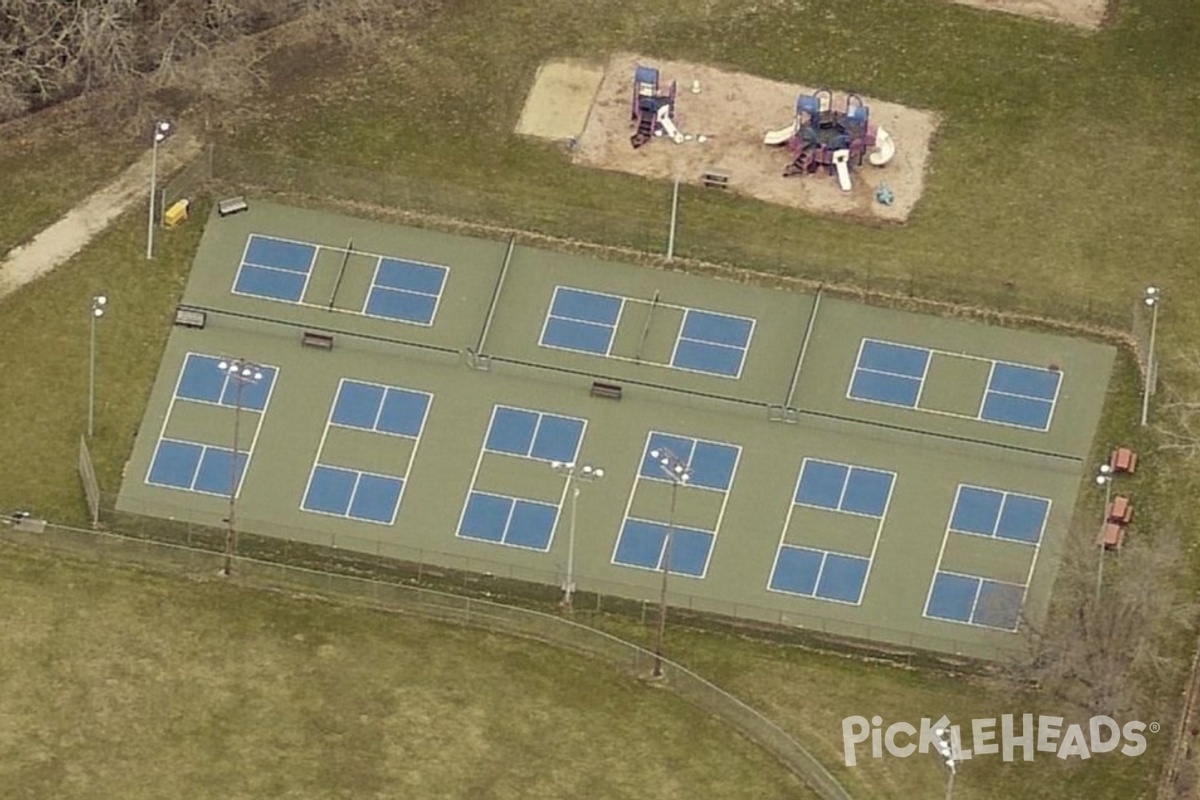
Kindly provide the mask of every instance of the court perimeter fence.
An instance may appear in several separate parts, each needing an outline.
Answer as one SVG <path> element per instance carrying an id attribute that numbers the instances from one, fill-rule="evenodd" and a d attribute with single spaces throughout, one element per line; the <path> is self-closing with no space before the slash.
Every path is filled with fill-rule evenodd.
<path id="1" fill-rule="evenodd" d="M 674 185 L 667 182 L 641 181 L 629 188 L 630 202 L 618 208 L 589 198 L 529 180 L 511 188 L 489 183 L 486 175 L 471 185 L 456 184 L 438 175 L 394 174 L 211 143 L 204 154 L 175 176 L 162 191 L 164 209 L 176 200 L 218 193 L 274 195 L 291 204 L 327 207 L 332 202 L 351 214 L 366 216 L 408 215 L 406 221 L 422 225 L 421 217 L 434 217 L 447 222 L 519 232 L 530 242 L 544 237 L 567 243 L 617 248 L 664 259 L 670 242 L 676 258 L 694 264 L 735 265 L 741 270 L 848 288 L 867 294 L 926 300 L 1056 321 L 1124 336 L 1137 335 L 1146 326 L 1140 298 L 1096 297 L 1075 304 L 1038 282 L 1025 285 L 1005 277 L 1004 271 L 985 267 L 964 275 L 946 262 L 962 255 L 929 251 L 915 258 L 912 250 L 855 241 L 852 260 L 837 249 L 836 237 L 821 234 L 809 225 L 796 224 L 792 210 L 746 201 L 726 193 L 687 184 L 679 185 L 678 227 L 671 236 Z M 744 235 L 772 222 L 773 238 Z M 614 181 L 622 178 L 599 174 L 597 181 Z"/>
<path id="2" fill-rule="evenodd" d="M 289 525 L 239 513 L 238 552 L 254 559 L 322 571 L 421 586 L 508 603 L 554 609 L 561 598 L 566 575 L 564 562 L 544 568 Z M 886 661 L 910 668 L 929 668 L 945 672 L 994 674 L 1019 662 L 1024 652 L 1023 639 L 1006 648 L 936 636 L 709 597 L 678 590 L 683 581 L 673 581 L 667 595 L 672 624 L 737 634 L 818 651 Z M 217 518 L 208 524 L 187 521 L 188 510 L 159 502 L 126 502 L 120 512 L 113 509 L 114 496 L 105 494 L 99 513 L 103 529 L 131 537 L 219 551 L 224 548 L 226 530 Z M 647 626 L 655 622 L 661 588 L 657 578 L 640 585 L 590 576 L 575 565 L 575 610 L 616 615 Z"/>
<path id="3" fill-rule="evenodd" d="M 232 579 L 219 576 L 224 566 L 223 552 L 98 531 L 84 530 L 49 524 L 42 533 L 30 534 L 4 529 L 4 541 L 92 559 L 221 580 L 232 580 L 240 585 L 290 592 L 306 592 L 539 641 L 602 660 L 637 676 L 648 676 L 657 657 L 651 651 L 602 631 L 559 616 L 533 610 L 425 588 L 299 567 L 240 555 L 235 557 Z M 662 684 L 688 702 L 725 721 L 749 739 L 764 748 L 824 800 L 853 800 L 845 788 L 814 756 L 781 727 L 739 699 L 677 663 L 662 658 Z"/>

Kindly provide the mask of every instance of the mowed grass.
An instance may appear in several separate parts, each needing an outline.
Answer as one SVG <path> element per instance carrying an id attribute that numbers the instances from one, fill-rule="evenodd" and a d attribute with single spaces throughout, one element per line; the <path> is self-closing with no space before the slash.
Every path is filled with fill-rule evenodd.
<path id="1" fill-rule="evenodd" d="M 124 215 L 68 263 L 6 298 L 0 318 L 0 408 L 6 409 L 0 421 L 4 433 L 0 447 L 0 510 L 22 507 L 53 520 L 81 522 L 87 518 L 85 503 L 75 468 L 79 439 L 87 428 L 91 297 L 102 293 L 109 298 L 106 315 L 96 323 L 95 437 L 91 448 L 101 488 L 115 496 L 170 329 L 174 307 L 182 292 L 202 227 L 195 223 L 156 236 L 155 259 L 146 260 L 144 208 Z"/>
<path id="2" fill-rule="evenodd" d="M 717 64 L 782 80 L 834 86 L 938 111 L 943 116 L 923 199 L 909 225 L 877 228 L 692 192 L 683 195 L 678 253 L 812 277 L 832 277 L 945 299 L 1123 324 L 1144 283 L 1160 283 L 1167 292 L 1159 331 L 1161 352 L 1170 355 L 1198 345 L 1200 299 L 1189 289 L 1200 239 L 1192 201 L 1200 194 L 1200 153 L 1188 136 L 1200 127 L 1200 55 L 1193 46 L 1200 8 L 1174 0 L 1125 2 L 1114 28 L 1088 37 L 1057 27 L 940 3 L 758 4 L 618 0 L 588 7 L 534 0 L 497 4 L 471 0 L 455 4 L 418 34 L 372 55 L 369 66 L 326 74 L 315 56 L 307 73 L 290 75 L 288 94 L 263 98 L 264 122 L 244 129 L 235 144 L 414 177 L 413 198 L 432 196 L 444 210 L 579 238 L 651 247 L 665 243 L 669 186 L 570 166 L 558 148 L 510 135 L 538 63 L 549 57 L 605 57 L 615 49 Z M 145 261 L 141 211 L 131 213 L 70 264 L 6 301 L 0 319 L 0 406 L 0 509 L 24 506 L 56 519 L 83 518 L 73 456 L 86 411 L 87 309 L 92 293 L 106 291 L 114 303 L 100 327 L 97 460 L 105 490 L 115 492 L 200 229 L 195 223 L 160 238 L 156 262 Z M 918 675 L 725 638 L 672 633 L 672 654 L 772 713 L 834 768 L 840 757 L 840 718 L 850 714 L 880 714 L 891 720 L 947 715 L 956 720 L 1060 708 L 971 681 Z M 960 798 L 1147 796 L 1165 739 L 1155 740 L 1141 759 L 1098 757 L 1081 766 L 1041 755 L 1034 765 L 977 760 L 966 766 L 955 788 Z M 28 236 L 90 190 L 93 162 L 48 145 L 21 158 L 21 197 L 0 241 Z M 935 765 L 916 759 L 873 761 L 839 774 L 860 798 L 886 798 L 938 793 L 942 779 Z M 1137 488 L 1140 520 L 1194 519 L 1194 480 L 1161 458 L 1148 460 Z M 1137 388 L 1123 372 L 1098 449 L 1131 433 Z M 1187 389 L 1196 384 L 1166 361 L 1163 377 Z M 682 750 L 669 743 L 645 757 L 676 758 Z M 154 742 L 144 753 L 151 760 L 170 745 Z M 83 675 L 81 692 L 107 676 Z"/>
<path id="3" fill-rule="evenodd" d="M 142 148 L 138 142 L 98 136 L 83 122 L 66 115 L 49 112 L 45 123 L 38 125 L 25 120 L 0 129 L 0 187 L 4 191 L 0 205 L 0 259 L 10 249 L 26 242 L 61 216 L 74 205 L 105 184 L 136 159 Z"/>
<path id="4" fill-rule="evenodd" d="M 941 2 L 869 2 L 683 3 L 676 0 L 614 0 L 583 14 L 577 5 L 531 0 L 499 4 L 470 0 L 455 4 L 420 35 L 374 54 L 361 71 L 323 81 L 318 73 L 287 98 L 276 98 L 271 120 L 244 128 L 235 144 L 412 178 L 387 190 L 400 203 L 407 197 L 458 213 L 584 239 L 665 248 L 670 187 L 658 182 L 572 166 L 559 146 L 511 134 L 539 64 L 558 56 L 605 60 L 615 50 L 707 63 L 787 81 L 836 87 L 936 111 L 942 117 L 922 200 L 905 226 L 868 226 L 695 190 L 683 193 L 677 254 L 960 301 L 1126 326 L 1143 283 L 1152 279 L 1173 293 L 1172 317 L 1195 322 L 1200 306 L 1184 292 L 1200 239 L 1189 197 L 1200 195 L 1200 152 L 1185 133 L 1200 125 L 1200 52 L 1183 32 L 1200 26 L 1200 7 L 1172 0 L 1123 1 L 1115 27 L 1088 37 L 1070 29 Z M 1186 324 L 1163 327 L 1165 342 L 1178 342 Z M 779 122 L 765 109 L 762 129 Z"/>
<path id="5" fill-rule="evenodd" d="M 0 705 L 0 796 L 16 799 L 263 798 L 620 798 L 688 800 L 698 797 L 807 800 L 814 797 L 763 751 L 662 689 L 548 646 L 400 616 L 207 582 L 79 563 L 4 544 L 0 549 L 0 594 L 7 622 L 0 630 L 0 667 L 5 689 Z"/>

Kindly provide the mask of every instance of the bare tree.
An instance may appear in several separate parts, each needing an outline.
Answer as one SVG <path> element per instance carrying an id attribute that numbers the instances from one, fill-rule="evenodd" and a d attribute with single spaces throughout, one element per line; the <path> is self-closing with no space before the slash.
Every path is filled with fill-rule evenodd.
<path id="1" fill-rule="evenodd" d="M 1027 657 L 1014 667 L 1016 675 L 1050 693 L 1053 697 L 1094 714 L 1127 715 L 1153 702 L 1156 689 L 1177 678 L 1188 661 L 1178 648 L 1179 634 L 1193 629 L 1197 608 L 1185 590 L 1185 563 L 1178 535 L 1171 528 L 1138 531 L 1120 551 L 1103 552 L 1097 543 L 1097 531 L 1088 526 L 1072 532 L 1054 589 L 1054 605 L 1043 626 L 1022 621 L 1028 645 Z M 1106 559 L 1103 592 L 1097 596 L 1095 578 L 1098 558 Z"/>
<path id="2" fill-rule="evenodd" d="M 143 88 L 176 90 L 191 98 L 234 97 L 261 81 L 260 63 L 265 50 L 248 36 L 292 22 L 293 40 L 340 44 L 349 51 L 372 47 L 410 13 L 429 14 L 440 5 L 435 0 L 119 0 L 0 0 L 0 120 L 100 87 L 125 89 L 134 93 Z"/>
<path id="3" fill-rule="evenodd" d="M 1200 352 L 1191 349 L 1174 358 L 1166 372 L 1168 378 L 1161 383 L 1160 400 L 1156 405 L 1155 416 L 1158 421 L 1153 428 L 1159 442 L 1158 451 L 1177 457 L 1186 462 L 1195 461 L 1200 455 L 1200 400 L 1193 399 L 1195 387 L 1200 380 Z"/>

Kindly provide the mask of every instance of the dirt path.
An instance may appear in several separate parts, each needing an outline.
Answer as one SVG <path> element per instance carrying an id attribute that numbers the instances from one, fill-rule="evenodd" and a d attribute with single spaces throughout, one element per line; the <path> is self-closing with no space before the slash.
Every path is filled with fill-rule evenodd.
<path id="1" fill-rule="evenodd" d="M 110 225 L 117 217 L 146 197 L 150 175 L 152 154 L 149 150 L 110 184 L 94 193 L 27 243 L 12 249 L 0 259 L 0 299 L 26 284 L 49 272 L 81 251 L 91 239 Z M 200 153 L 202 146 L 198 140 L 189 136 L 176 136 L 159 147 L 158 172 L 160 177 L 169 175 Z"/>

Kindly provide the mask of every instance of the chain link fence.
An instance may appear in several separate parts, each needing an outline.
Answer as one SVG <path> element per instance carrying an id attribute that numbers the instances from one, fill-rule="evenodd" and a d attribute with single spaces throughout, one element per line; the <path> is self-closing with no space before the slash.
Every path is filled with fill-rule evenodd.
<path id="1" fill-rule="evenodd" d="M 509 188 L 488 183 L 485 176 L 468 186 L 434 175 L 402 175 L 214 144 L 163 189 L 164 208 L 175 200 L 212 191 L 272 193 L 294 203 L 339 204 L 352 213 L 369 216 L 397 213 L 411 217 L 437 217 L 441 222 L 516 232 L 524 239 L 553 238 L 559 243 L 623 249 L 629 254 L 665 260 L 671 231 L 673 185 L 648 182 L 637 186 L 628 206 L 614 208 L 605 192 L 595 199 L 531 181 Z M 1114 297 L 1092 297 L 1074 302 L 1038 283 L 1023 284 L 986 267 L 966 275 L 944 261 L 962 257 L 959 253 L 922 252 L 856 240 L 845 258 L 834 237 L 817 235 L 813 225 L 795 225 L 789 209 L 766 208 L 685 183 L 680 186 L 678 225 L 674 239 L 675 260 L 701 271 L 729 264 L 768 277 L 830 286 L 869 301 L 923 301 L 967 307 L 992 316 L 1010 314 L 1063 322 L 1115 337 L 1128 337 L 1134 322 L 1127 300 Z M 746 231 L 771 230 L 772 236 L 746 235 Z"/>
<path id="2" fill-rule="evenodd" d="M 561 598 L 566 579 L 565 564 L 559 563 L 548 569 L 289 525 L 239 514 L 239 553 L 260 560 L 310 569 L 427 586 L 461 594 L 553 607 Z M 890 660 L 904 665 L 988 672 L 1019 657 L 1019 651 L 959 640 L 698 595 L 669 588 L 667 599 L 673 622 L 703 629 L 730 630 L 819 650 Z M 223 550 L 226 532 L 219 517 L 201 523 L 185 521 L 197 512 L 160 503 L 123 502 L 121 511 L 112 510 L 115 497 L 105 495 L 101 519 L 106 529 L 136 538 L 168 542 L 215 551 Z M 660 588 L 656 579 L 638 585 L 590 575 L 577 569 L 573 577 L 576 587 L 574 606 L 579 610 L 618 614 L 645 624 L 657 613 Z"/>
<path id="3" fill-rule="evenodd" d="M 233 579 L 240 584 L 287 591 L 310 592 L 540 641 L 593 657 L 639 676 L 646 675 L 658 659 L 653 652 L 604 632 L 548 613 L 430 589 L 370 578 L 315 570 L 243 556 L 234 558 Z M 824 800 L 852 800 L 840 782 L 810 753 L 780 726 L 732 695 L 677 663 L 661 658 L 663 684 L 690 703 L 716 715 L 773 755 Z M 2 534 L 5 541 L 98 560 L 175 571 L 216 580 L 224 566 L 224 554 L 215 550 L 48 524 L 43 533 L 31 535 L 5 529 Z"/>

